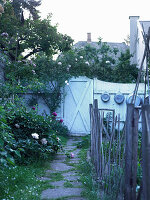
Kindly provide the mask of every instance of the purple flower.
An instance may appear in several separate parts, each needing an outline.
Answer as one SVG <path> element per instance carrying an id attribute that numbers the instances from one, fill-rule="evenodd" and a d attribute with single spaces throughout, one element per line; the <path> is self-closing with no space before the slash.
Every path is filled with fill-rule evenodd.
<path id="1" fill-rule="evenodd" d="M 53 116 L 57 116 L 57 113 L 55 112 L 52 113 Z"/>
<path id="2" fill-rule="evenodd" d="M 8 37 L 8 33 L 4 32 L 0 34 L 2 35 L 0 36 Z"/>
<path id="3" fill-rule="evenodd" d="M 73 158 L 74 158 L 74 153 L 71 152 L 70 157 Z"/>
<path id="4" fill-rule="evenodd" d="M 33 110 L 35 110 L 35 107 L 32 107 Z"/>
<path id="5" fill-rule="evenodd" d="M 60 123 L 64 122 L 63 121 L 63 119 L 60 119 Z"/>

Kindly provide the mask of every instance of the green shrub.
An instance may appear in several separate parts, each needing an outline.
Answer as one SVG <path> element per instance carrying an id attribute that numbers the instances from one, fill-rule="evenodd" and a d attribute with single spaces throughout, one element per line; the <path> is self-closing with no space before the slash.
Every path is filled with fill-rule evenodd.
<path id="1" fill-rule="evenodd" d="M 21 156 L 19 151 L 17 147 L 16 149 L 15 143 L 15 140 L 11 131 L 10 125 L 9 127 L 6 120 L 6 119 L 4 107 L 2 106 L 0 106 L 0 166 L 8 166 L 9 164 L 13 165 L 15 164 L 14 157 L 14 156 L 19 157 Z"/>
<path id="2" fill-rule="evenodd" d="M 31 109 L 27 109 L 24 105 L 18 102 L 18 106 L 13 103 L 9 103 L 5 105 L 7 122 L 11 129 L 15 140 L 15 145 L 16 149 L 20 149 L 21 151 L 21 156 L 19 157 L 15 156 L 15 160 L 16 159 L 18 163 L 27 163 L 34 160 L 39 158 L 40 157 L 45 158 L 51 153 L 55 153 L 61 148 L 61 144 L 59 139 L 56 134 L 60 134 L 62 132 L 67 132 L 67 128 L 63 126 L 63 124 L 58 121 L 52 116 L 45 116 L 38 115 L 35 106 Z"/>

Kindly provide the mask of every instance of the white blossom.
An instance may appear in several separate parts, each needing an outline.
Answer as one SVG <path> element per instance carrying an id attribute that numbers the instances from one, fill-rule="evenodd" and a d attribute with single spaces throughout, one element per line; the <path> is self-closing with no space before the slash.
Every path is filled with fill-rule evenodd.
<path id="1" fill-rule="evenodd" d="M 58 142 L 61 141 L 59 137 L 56 138 Z"/>
<path id="2" fill-rule="evenodd" d="M 35 74 L 36 74 L 35 70 L 32 70 L 32 73 Z"/>
<path id="3" fill-rule="evenodd" d="M 76 59 L 75 57 L 75 61 L 78 61 L 77 57 Z"/>
<path id="4" fill-rule="evenodd" d="M 80 56 L 81 59 L 83 59 L 83 56 Z"/>
<path id="5" fill-rule="evenodd" d="M 88 61 L 86 61 L 85 64 L 90 65 Z"/>
<path id="6" fill-rule="evenodd" d="M 69 67 L 67 67 L 67 71 L 69 72 Z"/>
<path id="7" fill-rule="evenodd" d="M 19 124 L 15 124 L 16 129 L 17 128 L 20 128 L 20 125 Z"/>
<path id="8" fill-rule="evenodd" d="M 62 65 L 62 63 L 60 62 L 58 62 L 58 65 Z"/>
<path id="9" fill-rule="evenodd" d="M 68 67 L 70 68 L 71 66 L 69 63 Z"/>
<path id="10" fill-rule="evenodd" d="M 36 133 L 32 133 L 34 134 L 31 134 L 34 139 L 39 139 L 39 135 Z"/>
<path id="11" fill-rule="evenodd" d="M 41 141 L 42 144 L 45 145 L 47 144 L 47 142 L 46 138 L 42 138 Z"/>
<path id="12" fill-rule="evenodd" d="M 110 61 L 106 61 L 106 63 L 110 63 Z"/>

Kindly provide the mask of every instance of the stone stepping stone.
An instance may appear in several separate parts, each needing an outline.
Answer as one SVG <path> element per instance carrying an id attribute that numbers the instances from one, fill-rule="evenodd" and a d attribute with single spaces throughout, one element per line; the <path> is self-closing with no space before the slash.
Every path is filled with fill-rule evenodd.
<path id="1" fill-rule="evenodd" d="M 65 176 L 64 179 L 70 181 L 74 181 L 79 180 L 80 177 L 78 176 Z"/>
<path id="2" fill-rule="evenodd" d="M 68 183 L 65 181 L 55 181 L 57 182 L 52 182 L 49 184 L 55 187 L 58 187 L 65 188 L 64 185 L 64 183 Z M 72 181 L 70 182 L 73 186 L 73 188 L 75 188 L 82 187 L 82 183 L 77 181 Z"/>
<path id="3" fill-rule="evenodd" d="M 62 174 L 65 178 L 66 175 L 67 177 L 70 176 L 76 176 L 78 174 L 76 172 L 72 171 L 71 172 L 67 172 Z"/>
<path id="4" fill-rule="evenodd" d="M 64 183 L 67 181 L 57 181 L 55 182 L 51 182 L 50 185 L 57 187 L 64 187 Z"/>
<path id="5" fill-rule="evenodd" d="M 55 189 L 48 189 L 43 191 L 41 195 L 41 199 L 55 199 L 64 197 L 68 197 L 77 196 L 77 197 L 81 196 L 81 192 L 84 190 L 81 188 L 59 188 Z"/>
<path id="6" fill-rule="evenodd" d="M 80 197 L 73 197 L 69 198 L 65 198 L 65 200 L 87 200 L 87 199 Z"/>
<path id="7" fill-rule="evenodd" d="M 52 163 L 51 166 L 52 170 L 59 171 L 65 171 L 74 169 L 74 167 L 66 165 L 65 163 Z"/>
<path id="8" fill-rule="evenodd" d="M 79 162 L 79 160 L 70 160 L 69 163 L 73 163 L 78 164 Z"/>
<path id="9" fill-rule="evenodd" d="M 38 180 L 45 181 L 46 181 L 49 180 L 47 181 L 52 180 L 50 178 L 46 177 L 42 177 L 38 178 Z"/>

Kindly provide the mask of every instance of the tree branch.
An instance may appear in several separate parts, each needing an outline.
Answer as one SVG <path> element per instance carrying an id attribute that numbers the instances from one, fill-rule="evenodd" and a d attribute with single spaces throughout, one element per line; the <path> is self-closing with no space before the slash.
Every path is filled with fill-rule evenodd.
<path id="1" fill-rule="evenodd" d="M 25 59 L 34 54 L 41 51 L 43 49 L 34 49 L 34 50 L 27 54 L 23 59 Z"/>

